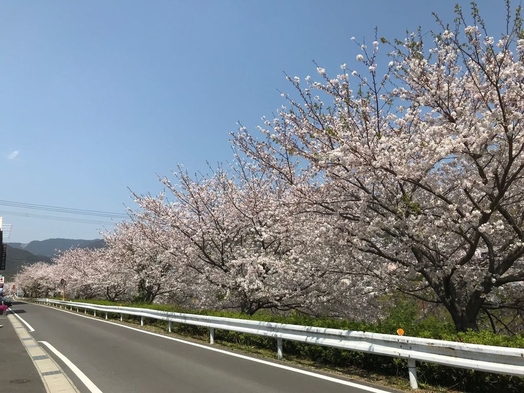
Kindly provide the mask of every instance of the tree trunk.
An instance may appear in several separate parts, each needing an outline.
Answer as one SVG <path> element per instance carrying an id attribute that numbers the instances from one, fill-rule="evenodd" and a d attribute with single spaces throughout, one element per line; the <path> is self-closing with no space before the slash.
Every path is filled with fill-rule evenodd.
<path id="1" fill-rule="evenodd" d="M 240 309 L 241 313 L 246 314 L 251 316 L 258 311 L 259 307 L 255 302 L 250 301 L 246 299 L 243 299 L 240 304 Z"/>
<path id="2" fill-rule="evenodd" d="M 478 331 L 477 317 L 484 302 L 484 298 L 482 292 L 475 290 L 468 293 L 468 288 L 465 282 L 453 280 L 453 276 L 446 276 L 438 286 L 433 286 L 443 304 L 451 316 L 457 332 L 465 332 L 468 330 Z"/>
<path id="3" fill-rule="evenodd" d="M 465 332 L 470 329 L 475 331 L 479 330 L 476 320 L 476 314 L 472 316 L 466 311 L 461 310 L 457 312 L 450 312 L 455 325 L 457 332 Z"/>
<path id="4" fill-rule="evenodd" d="M 457 332 L 465 332 L 470 329 L 475 331 L 479 330 L 477 322 L 477 317 L 480 311 L 483 301 L 475 292 L 465 305 L 461 304 L 455 299 L 450 303 L 444 303 L 452 318 Z"/>

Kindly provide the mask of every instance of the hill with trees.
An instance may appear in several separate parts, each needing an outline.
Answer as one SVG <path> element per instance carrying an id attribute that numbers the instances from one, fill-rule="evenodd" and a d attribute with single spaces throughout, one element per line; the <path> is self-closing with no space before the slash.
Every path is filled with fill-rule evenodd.
<path id="1" fill-rule="evenodd" d="M 59 254 L 59 253 L 70 249 L 81 248 L 95 249 L 105 247 L 105 242 L 101 239 L 88 240 L 80 239 L 74 239 L 54 238 L 52 239 L 48 239 L 41 241 L 32 241 L 28 244 L 16 243 L 9 243 L 9 246 L 24 250 L 35 255 L 42 255 L 50 258 Z"/>
<path id="2" fill-rule="evenodd" d="M 7 253 L 6 270 L 0 272 L 8 281 L 16 274 L 20 271 L 23 266 L 29 266 L 39 262 L 50 263 L 52 258 L 57 256 L 62 252 L 74 249 L 96 249 L 103 248 L 105 244 L 104 240 L 100 239 L 89 240 L 81 239 L 69 239 L 57 238 L 55 239 L 48 239 L 41 241 L 32 241 L 26 244 L 20 243 L 7 243 Z"/>
<path id="3" fill-rule="evenodd" d="M 7 249 L 6 271 L 0 271 L 0 274 L 4 276 L 7 281 L 11 281 L 10 280 L 23 266 L 27 266 L 39 262 L 46 262 L 48 263 L 52 261 L 49 257 L 41 255 L 36 255 L 32 253 L 22 249 L 12 247 L 8 244 Z"/>

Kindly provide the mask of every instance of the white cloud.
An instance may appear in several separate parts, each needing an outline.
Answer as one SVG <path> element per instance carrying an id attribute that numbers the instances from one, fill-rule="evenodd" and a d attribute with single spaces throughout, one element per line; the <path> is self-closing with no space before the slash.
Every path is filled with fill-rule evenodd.
<path id="1" fill-rule="evenodd" d="M 13 160 L 17 158 L 19 154 L 19 150 L 16 150 L 14 151 L 7 156 L 7 157 L 9 160 Z"/>

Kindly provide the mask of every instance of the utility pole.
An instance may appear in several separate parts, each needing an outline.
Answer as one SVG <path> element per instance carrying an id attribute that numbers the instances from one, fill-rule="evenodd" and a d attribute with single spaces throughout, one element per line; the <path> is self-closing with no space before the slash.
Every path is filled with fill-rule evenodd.
<path id="1" fill-rule="evenodd" d="M 5 270 L 6 266 L 6 247 L 3 243 L 2 219 L 2 217 L 0 217 L 0 218 L 0 271 Z M 4 276 L 0 274 L 0 295 L 3 296 L 4 294 Z"/>
<path id="2" fill-rule="evenodd" d="M 0 217 L 0 270 L 5 270 L 6 268 L 6 252 L 7 246 L 3 242 L 2 217 Z"/>

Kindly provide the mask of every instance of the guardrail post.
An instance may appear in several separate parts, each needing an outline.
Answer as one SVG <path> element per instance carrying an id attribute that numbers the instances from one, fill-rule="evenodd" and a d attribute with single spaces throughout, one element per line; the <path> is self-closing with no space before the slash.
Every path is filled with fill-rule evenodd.
<path id="1" fill-rule="evenodd" d="M 121 312 L 120 317 L 120 321 L 123 321 L 123 315 Z"/>
<path id="2" fill-rule="evenodd" d="M 210 344 L 214 344 L 214 334 L 215 332 L 213 327 L 211 327 L 210 330 L 210 341 L 209 339 Z"/>
<path id="3" fill-rule="evenodd" d="M 410 385 L 412 389 L 418 389 L 417 375 L 416 364 L 416 360 L 412 358 L 408 358 L 408 369 L 409 375 Z"/>
<path id="4" fill-rule="evenodd" d="M 95 309 L 94 311 L 94 316 L 96 317 L 97 316 L 96 311 Z"/>
<path id="5" fill-rule="evenodd" d="M 87 314 L 87 309 L 85 308 L 84 310 L 84 314 Z"/>
<path id="6" fill-rule="evenodd" d="M 168 324 L 168 332 L 171 333 L 172 331 L 172 321 L 169 321 Z"/>
<path id="7" fill-rule="evenodd" d="M 108 318 L 108 314 L 106 311 L 105 316 L 106 321 Z"/>
<path id="8" fill-rule="evenodd" d="M 277 357 L 280 361 L 283 357 L 283 343 L 282 338 L 277 338 Z"/>
<path id="9" fill-rule="evenodd" d="M 144 324 L 144 318 L 145 317 L 141 316 L 141 326 L 145 325 Z"/>

